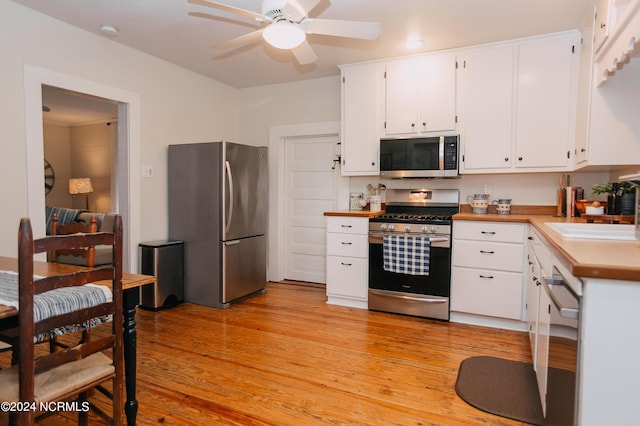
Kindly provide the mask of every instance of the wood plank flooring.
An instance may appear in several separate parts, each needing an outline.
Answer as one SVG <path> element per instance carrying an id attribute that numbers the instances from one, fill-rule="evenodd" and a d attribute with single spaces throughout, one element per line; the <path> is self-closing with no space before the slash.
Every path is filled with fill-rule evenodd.
<path id="1" fill-rule="evenodd" d="M 471 355 L 487 355 L 531 362 L 528 334 L 327 305 L 323 287 L 271 282 L 265 294 L 255 296 L 222 310 L 186 303 L 174 308 L 157 312 L 139 310 L 136 317 L 138 334 L 138 425 L 454 425 L 520 425 L 520 423 L 485 413 L 468 405 L 457 396 L 454 387 L 460 362 Z M 56 415 L 41 420 L 38 424 L 55 426 L 73 424 L 66 415 Z M 0 365 L 6 365 L 6 356 L 0 353 Z M 102 424 L 97 418 L 91 424 Z"/>

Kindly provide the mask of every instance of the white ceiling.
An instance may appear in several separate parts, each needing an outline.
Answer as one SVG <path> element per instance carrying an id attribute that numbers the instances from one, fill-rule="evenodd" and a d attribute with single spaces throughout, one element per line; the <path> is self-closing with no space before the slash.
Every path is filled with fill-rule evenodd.
<path id="1" fill-rule="evenodd" d="M 383 33 L 376 41 L 366 41 L 309 34 L 308 39 L 319 58 L 313 65 L 299 66 L 289 51 L 279 51 L 260 40 L 231 51 L 214 51 L 212 46 L 257 29 L 256 22 L 248 18 L 189 3 L 184 0 L 14 0 L 18 3 L 75 26 L 100 35 L 100 25 L 107 24 L 118 28 L 120 34 L 110 39 L 239 88 L 339 75 L 338 65 L 437 50 L 467 46 L 577 28 L 591 0 L 322 0 L 308 15 L 315 18 L 380 22 Z M 219 2 L 260 13 L 261 0 L 219 0 Z M 419 51 L 405 51 L 400 44 L 409 36 L 418 36 L 426 42 Z M 210 14 L 210 19 L 188 16 L 189 11 Z"/>
<path id="2" fill-rule="evenodd" d="M 44 86 L 42 90 L 43 112 L 43 119 L 45 122 L 72 126 L 77 126 L 117 120 L 117 103 L 111 100 L 88 95 L 54 87 Z"/>

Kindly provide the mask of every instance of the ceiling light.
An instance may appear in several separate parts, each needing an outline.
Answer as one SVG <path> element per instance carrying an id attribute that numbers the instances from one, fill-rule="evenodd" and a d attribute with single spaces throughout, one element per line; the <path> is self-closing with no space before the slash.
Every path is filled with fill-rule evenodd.
<path id="1" fill-rule="evenodd" d="M 117 28 L 110 25 L 103 25 L 100 27 L 100 31 L 105 35 L 113 37 L 118 35 L 118 30 Z"/>
<path id="2" fill-rule="evenodd" d="M 423 40 L 413 39 L 408 39 L 410 40 L 406 40 L 403 44 L 404 47 L 408 49 L 415 49 L 419 48 L 424 45 L 424 41 Z"/>
<path id="3" fill-rule="evenodd" d="M 268 43 L 277 48 L 282 49 L 291 49 L 298 46 L 305 41 L 306 34 L 299 26 L 285 20 L 281 20 L 272 24 L 263 30 L 262 36 Z"/>

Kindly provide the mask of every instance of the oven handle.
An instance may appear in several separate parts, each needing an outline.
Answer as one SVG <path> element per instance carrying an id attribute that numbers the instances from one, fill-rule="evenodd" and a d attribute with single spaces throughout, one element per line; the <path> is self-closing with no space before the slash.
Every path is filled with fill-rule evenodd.
<path id="1" fill-rule="evenodd" d="M 383 236 L 388 235 L 394 235 L 417 236 L 425 236 L 429 238 L 430 242 L 435 243 L 446 242 L 450 241 L 448 237 L 429 237 L 428 235 L 417 233 L 406 233 L 398 234 L 386 233 L 378 231 L 369 231 L 369 243 L 376 244 L 383 244 Z"/>
<path id="2" fill-rule="evenodd" d="M 542 282 L 548 293 L 552 302 L 553 302 L 562 317 L 573 319 L 578 319 L 580 315 L 580 309 L 565 305 L 565 301 L 571 303 L 567 300 L 562 301 L 559 294 L 554 291 L 554 287 L 557 288 L 563 287 L 565 290 L 565 294 L 571 298 L 571 302 L 577 303 L 579 307 L 580 298 L 575 294 L 571 288 L 566 282 L 564 278 L 560 274 L 556 274 L 551 277 L 545 277 Z M 557 271 L 554 266 L 554 273 Z"/>
<path id="3" fill-rule="evenodd" d="M 389 293 L 391 292 L 385 291 L 381 291 L 373 289 L 369 289 L 369 293 L 385 297 L 401 299 L 406 300 L 423 302 L 430 303 L 447 303 L 448 299 L 438 298 L 438 299 L 426 297 L 416 297 L 394 294 Z"/>

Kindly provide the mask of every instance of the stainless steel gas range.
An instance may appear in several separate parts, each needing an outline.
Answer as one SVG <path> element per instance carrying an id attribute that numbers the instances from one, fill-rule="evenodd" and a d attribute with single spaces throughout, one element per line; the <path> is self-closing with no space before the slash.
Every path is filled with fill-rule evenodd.
<path id="1" fill-rule="evenodd" d="M 374 310 L 445 320 L 449 320 L 449 306 L 451 271 L 451 216 L 459 212 L 459 191 L 455 189 L 434 189 L 398 190 L 388 189 L 387 193 L 385 213 L 369 220 L 369 275 L 368 308 Z"/>

